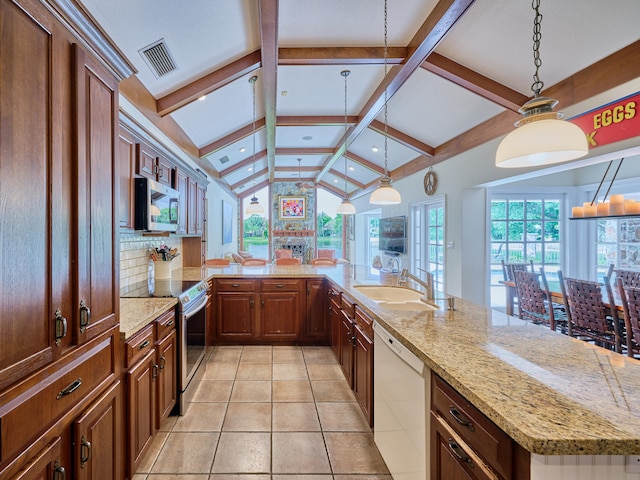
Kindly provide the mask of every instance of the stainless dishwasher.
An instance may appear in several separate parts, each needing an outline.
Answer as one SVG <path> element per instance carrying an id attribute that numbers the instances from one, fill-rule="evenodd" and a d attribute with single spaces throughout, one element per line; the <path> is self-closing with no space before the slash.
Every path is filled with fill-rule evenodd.
<path id="1" fill-rule="evenodd" d="M 425 480 L 427 468 L 427 434 L 426 427 L 427 411 L 426 384 L 429 380 L 429 370 L 420 359 L 411 352 L 378 323 L 374 322 L 374 440 L 392 475 L 395 480 Z"/>

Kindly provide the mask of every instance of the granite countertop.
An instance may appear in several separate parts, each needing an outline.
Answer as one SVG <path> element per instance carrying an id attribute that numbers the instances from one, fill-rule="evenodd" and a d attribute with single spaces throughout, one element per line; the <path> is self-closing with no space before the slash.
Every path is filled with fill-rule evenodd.
<path id="1" fill-rule="evenodd" d="M 640 455 L 640 362 L 517 318 L 456 298 L 454 311 L 446 310 L 445 302 L 439 301 L 442 309 L 422 312 L 394 311 L 382 308 L 355 289 L 355 285 L 377 283 L 363 267 L 354 268 L 349 265 L 319 268 L 306 265 L 295 267 L 246 267 L 233 265 L 223 268 L 186 268 L 173 273 L 185 279 L 209 279 L 213 277 L 295 277 L 326 276 L 424 362 L 432 370 L 449 383 L 481 411 L 528 451 L 543 455 Z"/>
<path id="2" fill-rule="evenodd" d="M 156 318 L 171 308 L 174 308 L 178 302 L 178 298 L 120 298 L 120 335 L 123 340 L 126 340 L 143 328 Z"/>

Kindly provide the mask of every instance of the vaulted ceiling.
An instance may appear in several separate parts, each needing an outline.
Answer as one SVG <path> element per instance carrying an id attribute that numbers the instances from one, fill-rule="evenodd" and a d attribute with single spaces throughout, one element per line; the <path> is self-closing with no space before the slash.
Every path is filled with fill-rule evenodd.
<path id="1" fill-rule="evenodd" d="M 121 92 L 207 172 L 242 197 L 274 181 L 301 181 L 317 184 L 337 194 L 356 196 L 374 189 L 385 167 L 385 129 L 387 169 L 395 180 L 511 131 L 519 108 L 530 96 L 533 71 L 533 11 L 529 0 L 387 0 L 387 76 L 385 72 L 384 0 L 369 0 L 82 0 L 83 5 L 138 71 L 121 83 Z M 640 76 L 640 8 L 637 0 L 542 0 L 541 79 L 546 83 L 543 92 L 561 101 L 558 110 Z M 149 61 L 144 51 L 161 41 L 173 65 Z M 257 75 L 255 113 L 250 78 Z M 385 94 L 387 99 L 387 122 L 384 113 Z M 350 71 L 345 83 L 342 70 Z M 166 73 L 155 72 L 159 65 Z"/>

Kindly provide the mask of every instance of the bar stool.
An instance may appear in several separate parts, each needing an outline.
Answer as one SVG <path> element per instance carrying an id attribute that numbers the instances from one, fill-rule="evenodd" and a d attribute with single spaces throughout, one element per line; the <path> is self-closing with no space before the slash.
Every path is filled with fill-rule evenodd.
<path id="1" fill-rule="evenodd" d="M 632 357 L 640 353 L 640 287 L 634 286 L 625 286 L 623 278 L 619 276 L 616 281 L 620 296 L 624 314 L 625 330 L 625 340 L 627 356 Z"/>
<path id="2" fill-rule="evenodd" d="M 547 324 L 553 331 L 560 327 L 562 332 L 567 330 L 567 314 L 564 306 L 556 305 L 553 304 L 544 269 L 541 266 L 540 273 L 532 273 L 527 271 L 519 270 L 514 271 L 517 294 L 519 298 L 519 318 L 523 319 L 527 319 L 537 324 Z"/>

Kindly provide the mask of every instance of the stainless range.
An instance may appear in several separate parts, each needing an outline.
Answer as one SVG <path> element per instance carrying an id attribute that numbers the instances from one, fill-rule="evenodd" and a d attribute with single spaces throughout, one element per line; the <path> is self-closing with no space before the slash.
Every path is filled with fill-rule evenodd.
<path id="1" fill-rule="evenodd" d="M 178 349 L 178 361 L 177 370 L 178 374 L 177 413 L 183 415 L 194 394 L 196 380 L 202 376 L 205 368 L 200 368 L 206 353 L 207 324 L 206 307 L 208 301 L 207 288 L 207 283 L 203 281 L 183 281 L 171 279 L 162 280 L 157 278 L 154 282 L 142 282 L 122 289 L 120 297 L 127 298 L 175 297 L 179 300 L 176 309 Z"/>

